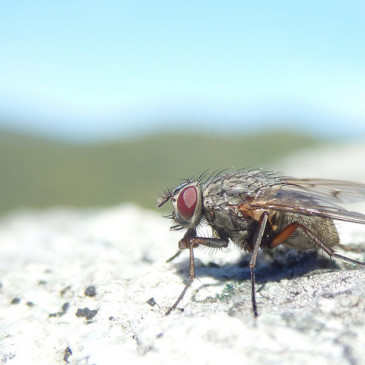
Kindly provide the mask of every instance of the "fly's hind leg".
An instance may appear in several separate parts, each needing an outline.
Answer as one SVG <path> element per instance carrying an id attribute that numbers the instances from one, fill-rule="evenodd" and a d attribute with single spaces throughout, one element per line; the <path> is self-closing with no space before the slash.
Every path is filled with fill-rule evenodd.
<path id="1" fill-rule="evenodd" d="M 361 265 L 365 265 L 365 262 L 349 258 L 345 256 L 338 254 L 331 248 L 327 246 L 314 234 L 307 228 L 303 225 L 298 222 L 293 222 L 276 235 L 269 246 L 270 248 L 274 248 L 288 239 L 297 229 L 301 229 L 316 245 L 316 246 L 320 248 L 325 252 L 332 258 L 337 258 L 354 264 Z"/>

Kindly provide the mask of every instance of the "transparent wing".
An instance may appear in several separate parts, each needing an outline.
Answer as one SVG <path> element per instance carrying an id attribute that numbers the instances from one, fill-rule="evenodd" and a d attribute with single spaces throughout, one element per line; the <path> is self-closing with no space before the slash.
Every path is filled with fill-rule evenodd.
<path id="1" fill-rule="evenodd" d="M 296 213 L 298 214 L 319 216 L 339 220 L 363 224 L 365 224 L 365 215 L 357 212 L 349 211 L 339 205 L 340 204 L 351 203 L 365 201 L 365 185 L 363 184 L 332 180 L 281 178 L 278 184 L 269 188 L 264 187 L 258 190 L 250 205 L 251 209 L 260 209 L 273 210 Z"/>
<path id="2" fill-rule="evenodd" d="M 365 184 L 343 181 L 320 179 L 304 179 L 284 178 L 285 183 L 296 185 L 322 196 L 326 199 L 335 203 L 344 203 L 342 204 L 351 203 L 365 201 Z"/>

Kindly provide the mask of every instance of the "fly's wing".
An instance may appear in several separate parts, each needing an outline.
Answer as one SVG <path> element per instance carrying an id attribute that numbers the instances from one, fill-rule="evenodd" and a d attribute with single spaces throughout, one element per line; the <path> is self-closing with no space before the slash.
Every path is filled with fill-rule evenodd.
<path id="1" fill-rule="evenodd" d="M 296 185 L 315 193 L 321 195 L 323 198 L 334 202 L 334 204 L 343 203 L 343 204 L 360 202 L 365 201 L 365 184 L 355 183 L 346 181 L 342 181 L 322 179 L 303 179 L 285 178 L 284 181 L 289 184 Z"/>
<path id="2" fill-rule="evenodd" d="M 365 185 L 361 184 L 331 180 L 307 179 L 281 178 L 277 185 L 266 188 L 259 189 L 250 204 L 250 209 L 256 209 L 273 210 L 300 214 L 317 216 L 356 223 L 365 224 L 365 215 L 357 212 L 348 211 L 337 204 L 365 201 Z"/>

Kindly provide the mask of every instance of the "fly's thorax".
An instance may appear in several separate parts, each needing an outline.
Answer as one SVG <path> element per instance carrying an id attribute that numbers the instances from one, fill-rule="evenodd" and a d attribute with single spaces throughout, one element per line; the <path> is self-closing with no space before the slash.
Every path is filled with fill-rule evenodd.
<path id="1" fill-rule="evenodd" d="M 233 243 L 245 250 L 250 251 L 252 250 L 252 235 L 256 232 L 257 224 L 255 220 L 241 216 L 239 210 L 224 204 L 220 205 L 211 206 L 204 201 L 204 209 L 206 221 L 211 225 L 213 229 L 219 232 L 221 237 L 223 232 L 224 236 L 230 238 Z"/>
<path id="2" fill-rule="evenodd" d="M 222 231 L 236 243 L 245 239 L 247 232 L 251 228 L 253 220 L 242 215 L 238 208 L 239 204 L 244 200 L 247 195 L 246 192 L 247 188 L 243 177 L 236 174 L 229 174 L 222 177 L 217 177 L 208 181 L 202 186 L 203 208 L 204 213 L 207 223 L 218 230 Z"/>
<path id="3" fill-rule="evenodd" d="M 223 174 L 219 174 L 211 178 L 202 184 L 203 198 L 213 197 L 219 195 L 227 199 L 231 199 L 235 197 L 245 200 L 245 197 L 254 197 L 259 189 L 276 185 L 281 182 L 279 179 L 268 174 L 260 170 L 252 170 L 250 171 L 234 171 Z"/>
<path id="4" fill-rule="evenodd" d="M 242 216 L 237 208 L 237 205 L 230 205 L 226 200 L 215 197 L 215 199 L 211 199 L 207 198 L 203 199 L 203 209 L 206 222 L 214 229 L 220 232 L 224 232 L 224 235 L 230 238 L 235 243 L 239 243 L 242 247 L 244 242 L 249 235 L 252 225 L 255 222 L 251 219 L 248 219 Z"/>

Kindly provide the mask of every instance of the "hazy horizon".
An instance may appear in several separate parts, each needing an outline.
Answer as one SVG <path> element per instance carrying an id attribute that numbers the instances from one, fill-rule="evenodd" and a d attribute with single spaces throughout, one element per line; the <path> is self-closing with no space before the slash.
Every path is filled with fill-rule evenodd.
<path id="1" fill-rule="evenodd" d="M 15 2 L 7 1 L 0 6 L 0 43 L 3 55 L 0 59 L 0 127 L 65 139 L 86 140 L 115 136 L 126 137 L 165 129 L 174 129 L 177 123 L 186 123 L 189 128 L 219 132 L 257 131 L 276 128 L 289 128 L 325 137 L 365 138 L 365 46 L 365 3 L 354 0 L 292 2 L 288 0 L 251 2 L 239 1 L 219 2 L 203 0 L 198 2 L 188 0 L 179 4 L 163 1 L 71 1 L 53 2 L 20 0 Z"/>

